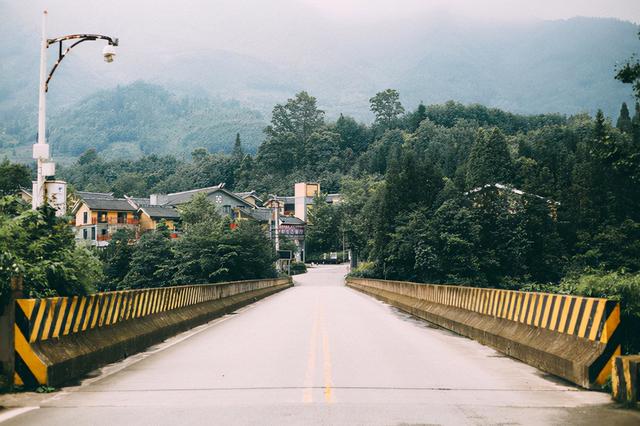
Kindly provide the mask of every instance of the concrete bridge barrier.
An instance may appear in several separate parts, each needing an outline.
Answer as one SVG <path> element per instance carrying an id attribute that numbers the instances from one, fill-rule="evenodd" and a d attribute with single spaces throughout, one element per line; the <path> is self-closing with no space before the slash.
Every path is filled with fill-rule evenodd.
<path id="1" fill-rule="evenodd" d="M 619 402 L 633 406 L 637 405 L 640 395 L 640 355 L 632 355 L 628 356 L 622 356 L 616 357 L 613 364 L 612 379 L 612 394 L 614 399 Z"/>
<path id="2" fill-rule="evenodd" d="M 140 351 L 169 337 L 291 286 L 292 282 L 290 278 L 273 279 L 121 291 L 103 293 L 82 297 L 55 297 L 43 299 L 17 299 L 15 305 L 15 368 L 14 383 L 31 387 L 42 385 L 56 386 L 77 378 L 102 365 L 113 362 Z"/>
<path id="3" fill-rule="evenodd" d="M 409 313 L 454 332 L 471 338 L 542 370 L 568 380 L 582 387 L 591 388 L 603 385 L 611 375 L 613 359 L 621 353 L 619 325 L 620 321 L 620 303 L 605 299 L 553 294 L 455 286 L 422 284 L 406 282 L 353 278 L 349 277 L 346 282 L 348 286 L 387 302 Z"/>

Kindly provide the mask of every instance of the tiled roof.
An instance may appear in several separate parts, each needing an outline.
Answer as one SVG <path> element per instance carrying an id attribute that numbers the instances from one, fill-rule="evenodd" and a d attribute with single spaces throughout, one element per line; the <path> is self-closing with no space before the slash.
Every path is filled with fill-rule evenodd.
<path id="1" fill-rule="evenodd" d="M 295 202 L 295 197 L 293 196 L 276 196 L 272 195 L 271 197 L 270 195 L 270 200 L 274 200 L 281 201 L 287 204 L 294 204 Z"/>
<path id="2" fill-rule="evenodd" d="M 260 222 L 267 222 L 271 219 L 272 210 L 264 208 L 258 208 L 256 209 L 243 209 L 242 214 L 250 217 Z"/>
<path id="3" fill-rule="evenodd" d="M 145 206 L 140 209 L 145 213 L 152 218 L 159 218 L 176 219 L 180 217 L 179 212 L 175 209 L 170 207 L 154 206 Z"/>
<path id="4" fill-rule="evenodd" d="M 255 198 L 259 203 L 262 203 L 264 201 L 257 195 L 256 191 L 249 191 L 247 192 L 235 192 L 234 194 L 239 197 L 244 199 L 245 198 L 251 196 Z"/>
<path id="5" fill-rule="evenodd" d="M 79 198 L 84 200 L 89 199 L 114 199 L 113 193 L 90 192 L 87 191 L 77 191 L 76 194 Z"/>
<path id="6" fill-rule="evenodd" d="M 286 216 L 280 215 L 280 222 L 281 224 L 290 225 L 303 225 L 306 223 L 305 222 L 298 218 L 293 216 Z"/>
<path id="7" fill-rule="evenodd" d="M 82 201 L 92 210 L 99 210 L 122 211 L 137 211 L 137 209 L 130 204 L 127 200 L 123 199 L 117 199 L 113 198 L 109 199 L 99 198 L 86 198 Z"/>
<path id="8" fill-rule="evenodd" d="M 133 202 L 136 206 L 141 207 L 151 206 L 150 205 L 150 198 L 136 197 L 126 197 L 129 201 Z"/>
<path id="9" fill-rule="evenodd" d="M 210 187 L 201 188 L 185 191 L 175 193 L 171 193 L 166 195 L 167 202 L 164 204 L 174 205 L 181 204 L 189 202 L 194 195 L 200 193 L 210 194 L 221 189 L 223 185 L 218 185 Z"/>

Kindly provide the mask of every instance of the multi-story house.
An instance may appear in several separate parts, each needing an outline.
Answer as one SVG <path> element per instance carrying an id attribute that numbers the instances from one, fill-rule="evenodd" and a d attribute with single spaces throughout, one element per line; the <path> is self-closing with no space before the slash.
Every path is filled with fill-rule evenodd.
<path id="1" fill-rule="evenodd" d="M 137 231 L 139 220 L 137 213 L 138 208 L 130 203 L 127 199 L 114 197 L 112 193 L 77 192 L 78 199 L 71 212 L 75 217 L 75 234 L 77 242 L 97 246 L 106 246 L 116 230 L 125 228 Z"/>

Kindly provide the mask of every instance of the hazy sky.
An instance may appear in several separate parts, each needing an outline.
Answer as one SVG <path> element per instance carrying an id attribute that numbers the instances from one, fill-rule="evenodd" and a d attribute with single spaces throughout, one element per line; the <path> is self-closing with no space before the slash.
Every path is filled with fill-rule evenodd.
<path id="1" fill-rule="evenodd" d="M 326 17 L 343 20 L 357 21 L 368 20 L 385 20 L 420 16 L 424 14 L 446 14 L 468 18 L 508 20 L 537 19 L 564 19 L 576 16 L 605 17 L 612 17 L 640 23 L 640 0 L 634 0 L 233 0 L 182 0 L 178 2 L 173 0 L 137 0 L 133 1 L 113 0 L 109 1 L 95 0 L 72 1 L 64 0 L 37 0 L 21 2 L 16 6 L 15 0 L 0 0 L 0 3 L 13 3 L 13 6 L 29 12 L 39 9 L 64 10 L 72 15 L 83 14 L 92 11 L 98 14 L 136 15 L 145 10 L 152 16 L 161 13 L 175 13 L 179 15 L 183 13 L 233 15 L 238 12 L 245 13 L 254 9 L 261 11 L 267 9 L 295 8 L 295 3 L 302 7 L 310 6 Z"/>
<path id="2" fill-rule="evenodd" d="M 538 18 L 543 19 L 563 19 L 576 16 L 613 17 L 640 23 L 640 0 L 298 0 L 312 5 L 326 14 L 334 17 L 352 19 L 384 19 L 413 16 L 417 13 L 442 12 L 466 17 L 489 18 L 505 20 Z"/>

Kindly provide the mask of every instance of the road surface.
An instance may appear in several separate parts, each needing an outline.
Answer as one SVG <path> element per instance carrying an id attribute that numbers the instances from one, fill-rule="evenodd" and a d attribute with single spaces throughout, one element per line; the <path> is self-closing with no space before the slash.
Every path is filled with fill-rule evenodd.
<path id="1" fill-rule="evenodd" d="M 176 337 L 146 352 L 105 368 L 79 385 L 45 395 L 23 394 L 0 397 L 0 404 L 11 407 L 0 412 L 3 425 L 91 425 L 294 424 L 456 424 L 640 424 L 640 413 L 617 409 L 610 404 L 608 395 L 580 390 L 472 341 L 414 319 L 381 302 L 344 286 L 343 279 L 346 269 L 342 266 L 324 266 L 311 269 L 309 273 L 296 277 L 296 286 L 213 322 Z"/>

